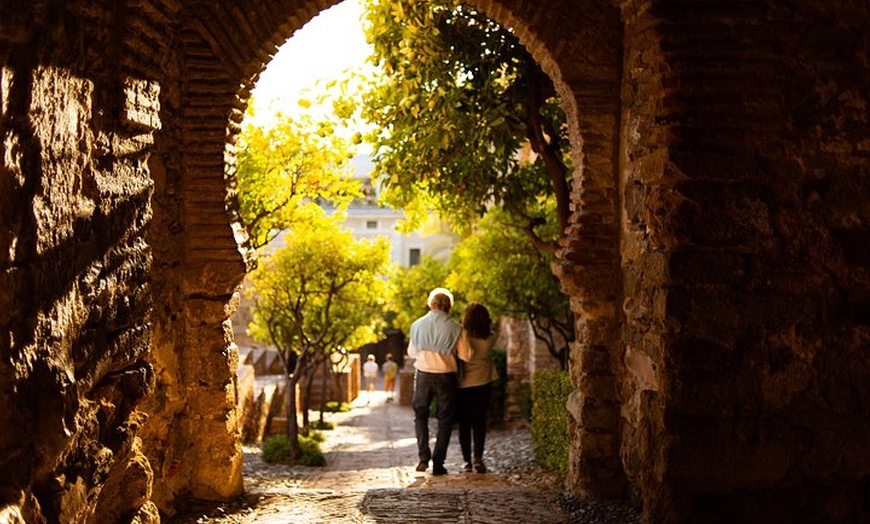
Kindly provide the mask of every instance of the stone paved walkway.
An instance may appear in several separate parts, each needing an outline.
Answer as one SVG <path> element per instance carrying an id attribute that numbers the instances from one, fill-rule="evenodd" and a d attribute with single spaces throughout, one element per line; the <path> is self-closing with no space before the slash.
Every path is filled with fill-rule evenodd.
<path id="1" fill-rule="evenodd" d="M 484 474 L 462 473 L 458 439 L 454 431 L 447 463 L 449 475 L 433 477 L 430 472 L 416 472 L 416 442 L 413 431 L 413 413 L 410 407 L 386 402 L 383 392 L 376 392 L 372 401 L 366 406 L 366 393 L 362 393 L 351 412 L 332 415 L 337 425 L 323 445 L 327 467 L 313 468 L 290 486 L 249 486 L 249 490 L 263 497 L 248 522 L 265 524 L 294 523 L 516 523 L 518 515 L 524 515 L 522 522 L 555 523 L 570 522 L 568 515 L 559 506 L 560 493 L 513 487 L 496 472 Z"/>
<path id="2" fill-rule="evenodd" d="M 466 473 L 461 470 L 462 462 L 456 431 L 452 437 L 446 465 L 449 475 L 433 477 L 430 472 L 416 472 L 416 443 L 413 432 L 413 413 L 410 407 L 386 402 L 384 393 L 378 390 L 369 404 L 364 391 L 350 412 L 329 414 L 329 420 L 337 423 L 336 429 L 326 432 L 327 440 L 322 444 L 328 465 L 321 468 L 265 464 L 260 460 L 258 447 L 246 448 L 245 481 L 246 496 L 241 506 L 221 508 L 221 514 L 173 520 L 178 523 L 312 524 L 317 523 L 452 523 L 465 524 L 605 522 L 634 523 L 628 513 L 616 520 L 595 518 L 578 520 L 577 512 L 567 508 L 565 495 L 557 490 L 517 487 L 510 480 L 509 472 L 495 468 L 487 474 Z M 430 433 L 434 436 L 434 421 Z"/>

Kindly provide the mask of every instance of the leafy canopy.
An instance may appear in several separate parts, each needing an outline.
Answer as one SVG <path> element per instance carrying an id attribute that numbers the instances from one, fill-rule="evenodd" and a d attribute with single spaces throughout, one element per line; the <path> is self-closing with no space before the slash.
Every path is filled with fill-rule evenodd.
<path id="1" fill-rule="evenodd" d="M 453 249 L 447 285 L 468 300 L 485 304 L 494 316 L 504 315 L 519 318 L 534 318 L 538 316 L 564 316 L 568 298 L 560 292 L 560 285 L 550 268 L 554 258 L 553 254 L 537 250 L 511 216 L 500 210 L 493 210 L 475 225 L 474 230 Z"/>
<path id="2" fill-rule="evenodd" d="M 513 34 L 456 0 L 368 0 L 365 31 L 374 49 L 372 60 L 380 69 L 363 96 L 362 116 L 375 130 L 364 138 L 375 147 L 376 175 L 382 177 L 386 186 L 384 201 L 391 206 L 404 209 L 411 219 L 422 219 L 425 212 L 432 208 L 462 231 L 492 207 L 500 207 L 524 221 L 524 231 L 539 249 L 554 251 L 555 243 L 536 237 L 534 226 L 550 221 L 562 231 L 567 224 L 569 197 L 567 142 L 564 136 L 564 114 L 557 104 L 552 83 Z M 553 216 L 529 214 L 536 199 L 553 195 L 557 204 Z"/>
<path id="3" fill-rule="evenodd" d="M 237 177 L 239 212 L 253 248 L 264 247 L 282 230 L 316 219 L 322 212 L 316 201 L 326 200 L 343 210 L 353 198 L 361 194 L 360 182 L 349 176 L 350 142 L 336 133 L 334 125 L 324 120 L 316 124 L 307 116 L 292 117 L 279 113 L 270 126 L 266 127 L 249 124 L 244 127 L 240 137 Z"/>
<path id="4" fill-rule="evenodd" d="M 553 254 L 536 249 L 515 218 L 500 210 L 492 210 L 476 224 L 472 232 L 456 246 L 451 256 L 448 286 L 468 300 L 485 304 L 493 315 L 529 319 L 537 339 L 544 343 L 550 352 L 563 366 L 567 365 L 567 343 L 573 340 L 573 317 L 570 311 L 568 298 L 561 291 L 560 283 L 550 269 L 555 258 Z M 552 238 L 556 233 L 552 230 L 539 232 L 543 238 Z M 543 202 L 542 207 L 553 206 L 552 202 Z"/>
<path id="5" fill-rule="evenodd" d="M 250 332 L 257 340 L 274 344 L 290 361 L 289 354 L 327 353 L 342 347 L 355 347 L 374 340 L 382 315 L 387 289 L 385 277 L 391 269 L 389 254 L 390 246 L 385 238 L 355 240 L 350 231 L 341 229 L 333 217 L 321 216 L 301 228 L 291 230 L 286 236 L 286 246 L 263 260 L 252 274 L 252 287 L 256 302 Z"/>

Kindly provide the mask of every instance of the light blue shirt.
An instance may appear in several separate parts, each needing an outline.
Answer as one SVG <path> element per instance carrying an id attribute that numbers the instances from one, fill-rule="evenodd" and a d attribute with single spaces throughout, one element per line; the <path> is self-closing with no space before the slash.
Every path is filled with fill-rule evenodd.
<path id="1" fill-rule="evenodd" d="M 430 310 L 427 314 L 413 322 L 410 329 L 410 340 L 413 347 L 419 351 L 431 351 L 445 355 L 449 355 L 455 347 L 461 331 L 461 325 L 450 317 L 448 313 L 438 310 Z"/>

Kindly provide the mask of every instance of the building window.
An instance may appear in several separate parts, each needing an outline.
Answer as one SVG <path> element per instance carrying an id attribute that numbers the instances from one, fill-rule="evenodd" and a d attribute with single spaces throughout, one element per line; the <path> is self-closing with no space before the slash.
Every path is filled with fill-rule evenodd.
<path id="1" fill-rule="evenodd" d="M 411 248 L 409 252 L 409 266 L 414 266 L 420 264 L 421 252 L 420 248 Z"/>
<path id="2" fill-rule="evenodd" d="M 376 221 L 367 221 L 366 224 L 366 229 L 372 230 L 377 229 L 378 225 L 378 222 Z"/>

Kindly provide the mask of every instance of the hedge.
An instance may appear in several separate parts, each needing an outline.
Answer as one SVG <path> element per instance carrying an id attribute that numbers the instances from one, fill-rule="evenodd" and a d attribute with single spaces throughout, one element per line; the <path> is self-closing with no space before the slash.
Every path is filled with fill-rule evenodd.
<path id="1" fill-rule="evenodd" d="M 555 472 L 563 477 L 567 474 L 568 464 L 569 438 L 567 426 L 567 417 L 566 402 L 573 388 L 568 372 L 563 371 L 539 371 L 532 376 L 532 401 L 531 432 L 536 462 L 545 469 Z"/>

